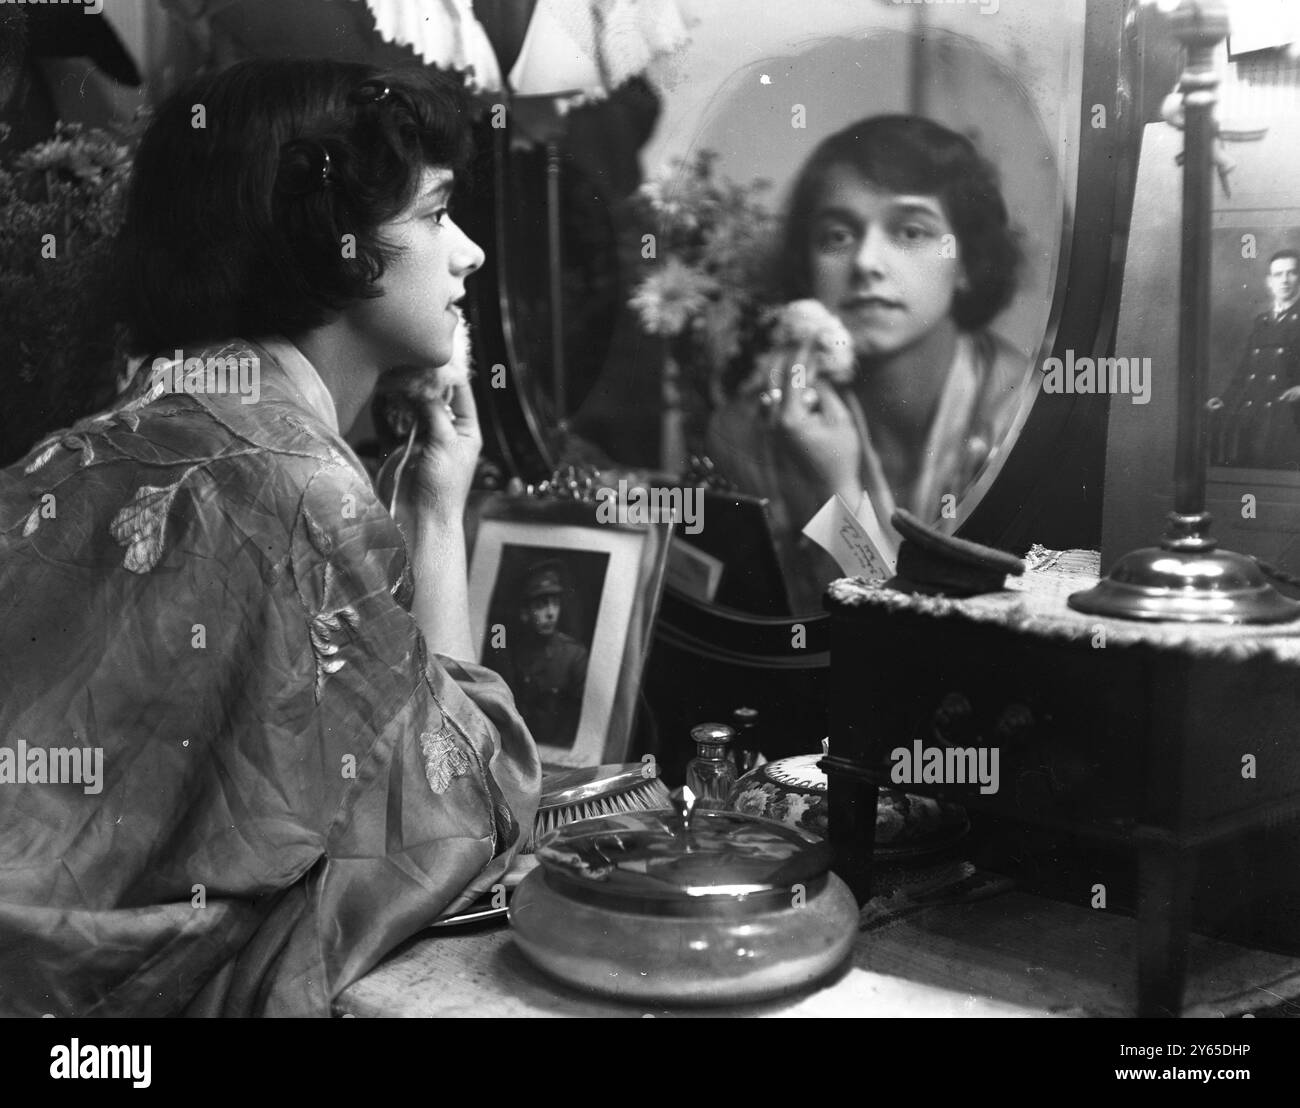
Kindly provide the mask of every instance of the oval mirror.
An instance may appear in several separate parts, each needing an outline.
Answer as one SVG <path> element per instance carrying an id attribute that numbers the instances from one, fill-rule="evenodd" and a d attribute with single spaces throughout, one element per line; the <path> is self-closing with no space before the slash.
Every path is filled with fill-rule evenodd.
<path id="1" fill-rule="evenodd" d="M 649 179 L 633 196 L 561 136 L 548 151 L 508 158 L 498 193 L 502 300 L 520 411 L 498 404 L 499 436 L 531 439 L 538 467 L 584 461 L 672 481 L 697 454 L 709 457 L 721 528 L 710 515 L 700 536 L 678 535 L 704 557 L 668 587 L 662 618 L 693 642 L 779 655 L 792 618 L 818 620 L 823 585 L 842 571 L 802 536 L 802 527 L 833 491 L 888 539 L 890 505 L 906 505 L 943 529 L 1001 545 L 1095 545 L 1105 408 L 1091 399 L 1043 395 L 1038 369 L 1053 352 L 1105 345 L 1114 292 L 1111 235 L 1123 232 L 1123 174 L 1131 126 L 1125 103 L 1125 0 L 1065 0 L 1049 5 L 855 5 L 813 0 L 796 7 L 724 0 L 702 6 L 687 48 L 649 77 L 660 104 L 613 105 L 603 124 L 579 117 L 611 157 L 620 113 L 653 135 L 624 126 L 620 162 L 637 153 Z M 837 464 L 799 468 L 819 450 Z M 824 659 L 815 629 L 804 659 Z M 547 241 L 561 248 L 559 283 Z M 777 566 L 761 551 L 766 527 Z M 560 203 L 548 228 L 547 196 Z"/>

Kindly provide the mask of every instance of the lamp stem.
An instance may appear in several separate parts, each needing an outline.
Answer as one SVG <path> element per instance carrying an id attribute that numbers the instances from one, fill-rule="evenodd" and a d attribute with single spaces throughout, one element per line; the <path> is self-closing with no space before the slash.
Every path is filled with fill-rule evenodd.
<path id="1" fill-rule="evenodd" d="M 1177 11 L 1174 32 L 1186 47 L 1186 64 L 1180 83 L 1185 108 L 1178 374 L 1178 416 L 1174 508 L 1162 543 L 1168 550 L 1209 551 L 1218 544 L 1208 533 L 1211 518 L 1205 510 L 1207 446 L 1205 408 L 1208 384 L 1210 337 L 1210 226 L 1212 202 L 1212 149 L 1215 136 L 1214 109 L 1219 78 L 1214 68 L 1214 51 L 1229 30 L 1226 18 L 1217 4 L 1186 3 Z"/>
<path id="2" fill-rule="evenodd" d="M 564 421 L 568 414 L 564 333 L 563 276 L 560 179 L 561 160 L 559 145 L 553 138 L 546 143 L 547 216 L 553 396 L 557 421 Z"/>

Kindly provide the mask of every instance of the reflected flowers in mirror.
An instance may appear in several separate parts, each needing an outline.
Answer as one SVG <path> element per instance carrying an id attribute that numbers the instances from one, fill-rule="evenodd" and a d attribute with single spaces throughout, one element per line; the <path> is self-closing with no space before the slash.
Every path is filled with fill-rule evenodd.
<path id="1" fill-rule="evenodd" d="M 687 265 L 677 258 L 669 256 L 657 271 L 644 278 L 631 298 L 630 304 L 637 312 L 645 329 L 652 334 L 671 337 L 680 335 L 690 326 L 703 319 L 719 292 L 718 282 L 698 269 Z"/>
<path id="2" fill-rule="evenodd" d="M 770 307 L 776 219 L 762 199 L 771 184 L 762 178 L 743 186 L 714 174 L 715 152 L 701 151 L 691 160 L 674 162 L 672 168 L 643 185 L 635 199 L 639 221 L 649 234 L 642 236 L 643 275 L 629 301 L 647 333 L 665 338 L 681 372 L 681 384 L 699 400 L 716 402 L 721 395 L 722 377 L 756 329 L 766 308 Z"/>
<path id="3" fill-rule="evenodd" d="M 738 391 L 758 390 L 775 402 L 785 369 L 779 358 L 758 356 L 775 351 L 797 351 L 808 360 L 809 385 L 822 376 L 842 386 L 852 378 L 855 364 L 851 339 L 840 320 L 817 300 L 781 303 L 778 261 L 779 219 L 764 203 L 771 184 L 762 178 L 741 186 L 714 173 L 715 154 L 705 150 L 644 185 L 636 197 L 642 224 L 655 230 L 642 238 L 644 273 L 628 302 L 647 333 L 667 339 L 671 373 L 680 388 L 691 448 L 701 451 L 707 415 Z"/>

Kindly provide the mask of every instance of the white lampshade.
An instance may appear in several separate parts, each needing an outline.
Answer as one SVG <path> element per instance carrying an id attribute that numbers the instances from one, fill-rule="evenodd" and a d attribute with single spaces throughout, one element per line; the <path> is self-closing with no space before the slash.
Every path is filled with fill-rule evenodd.
<path id="1" fill-rule="evenodd" d="M 470 0 L 364 0 L 374 17 L 377 31 L 384 40 L 410 46 L 425 62 L 445 68 L 473 69 L 473 85 L 481 91 L 494 92 L 502 89 L 502 79 L 499 63 L 485 30 L 474 16 Z"/>
<path id="2" fill-rule="evenodd" d="M 550 96 L 578 100 L 599 99 L 631 77 L 646 71 L 656 59 L 679 48 L 688 37 L 686 24 L 676 0 L 538 0 L 508 82 L 512 91 L 521 96 Z M 470 0 L 365 0 L 383 39 L 412 47 L 427 63 L 464 70 L 472 67 L 475 86 L 482 91 L 501 91 L 503 84 L 499 64 L 485 29 L 474 16 Z"/>
<path id="3" fill-rule="evenodd" d="M 1231 47 L 1234 55 L 1265 49 L 1284 47 L 1300 40 L 1300 8 L 1291 0 L 1228 0 L 1227 8 L 1231 27 Z"/>
<path id="4" fill-rule="evenodd" d="M 577 93 L 581 99 L 600 99 L 632 77 L 646 72 L 657 60 L 678 50 L 689 38 L 687 25 L 676 0 L 538 0 L 519 56 L 509 76 L 511 87 L 521 95 L 551 95 Z"/>
<path id="5" fill-rule="evenodd" d="M 1226 11 L 1231 27 L 1232 50 L 1234 55 L 1265 49 L 1285 47 L 1300 42 L 1300 6 L 1292 0 L 1220 0 L 1221 10 Z M 1185 0 L 1141 0 L 1145 4 L 1152 5 L 1168 15 L 1184 5 Z"/>
<path id="6" fill-rule="evenodd" d="M 523 96 L 553 96 L 599 93 L 606 90 L 606 83 L 599 66 L 594 22 L 588 12 L 584 18 L 560 18 L 553 0 L 538 0 L 518 56 L 508 78 L 512 91 Z M 570 5 L 576 9 L 587 5 Z"/>

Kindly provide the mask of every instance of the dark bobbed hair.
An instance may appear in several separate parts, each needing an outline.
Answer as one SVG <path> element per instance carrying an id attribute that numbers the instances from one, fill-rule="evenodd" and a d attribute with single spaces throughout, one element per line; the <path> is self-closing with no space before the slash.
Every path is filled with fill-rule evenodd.
<path id="1" fill-rule="evenodd" d="M 960 330 L 975 331 L 985 326 L 1008 305 L 1016 292 L 1022 255 L 1018 234 L 1011 226 L 994 165 L 979 154 L 970 140 L 927 118 L 903 115 L 881 115 L 858 121 L 824 140 L 805 163 L 791 192 L 781 248 L 780 269 L 786 286 L 780 291 L 786 300 L 812 296 L 810 247 L 813 216 L 830 170 L 841 166 L 852 170 L 877 187 L 894 192 L 938 197 L 957 237 L 969 287 L 955 294 L 951 315 Z"/>
<path id="2" fill-rule="evenodd" d="M 1300 266 L 1300 252 L 1294 249 L 1289 248 L 1285 248 L 1274 253 L 1270 258 L 1268 264 L 1268 269 L 1271 271 L 1272 266 L 1276 261 L 1288 259 L 1295 261 Z"/>
<path id="3" fill-rule="evenodd" d="M 457 79 L 421 67 L 385 72 L 365 64 L 325 60 L 251 60 L 195 82 L 170 97 L 149 126 L 137 153 L 118 250 L 116 289 L 132 350 L 147 354 L 204 341 L 303 331 L 322 324 L 353 301 L 379 295 L 373 286 L 397 252 L 377 234 L 379 226 L 399 214 L 414 198 L 424 166 L 445 167 L 462 177 L 472 155 L 468 99 Z M 320 181 L 328 154 L 329 184 L 304 192 L 304 182 Z M 346 234 L 355 235 L 355 258 L 343 243 Z"/>

